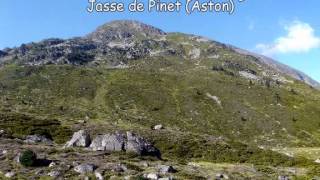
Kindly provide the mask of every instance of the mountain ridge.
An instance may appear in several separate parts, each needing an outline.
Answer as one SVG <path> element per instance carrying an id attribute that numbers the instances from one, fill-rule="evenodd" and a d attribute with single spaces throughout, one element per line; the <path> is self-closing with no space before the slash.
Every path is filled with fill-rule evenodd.
<path id="1" fill-rule="evenodd" d="M 144 57 L 152 56 L 152 52 L 167 51 L 163 53 L 163 56 L 175 54 L 179 56 L 188 56 L 181 52 L 180 47 L 171 47 L 167 49 L 168 43 L 165 39 L 167 35 L 173 33 L 167 33 L 153 26 L 148 25 L 141 22 L 130 20 L 115 20 L 98 27 L 96 30 L 81 38 L 73 38 L 64 40 L 51 38 L 42 41 L 38 43 L 34 43 L 24 44 L 17 48 L 9 49 L 5 49 L 0 52 L 0 62 L 8 62 L 8 60 L 18 57 L 28 59 L 26 63 L 44 64 L 49 63 L 59 64 L 64 63 L 83 64 L 90 63 L 91 60 L 84 62 L 90 59 L 97 59 L 98 65 L 107 56 L 117 59 L 110 63 L 114 65 L 124 64 L 131 59 L 138 59 Z M 251 55 L 267 65 L 284 74 L 306 83 L 315 88 L 320 88 L 320 84 L 305 74 L 295 69 L 280 63 L 270 58 L 235 47 L 234 46 L 221 43 L 199 36 L 183 34 L 186 36 L 193 37 L 200 42 L 209 42 L 228 47 L 239 53 L 246 55 Z M 35 52 L 27 53 L 36 45 L 35 49 L 45 48 L 39 53 Z M 80 59 L 80 62 L 74 62 L 69 59 Z M 136 43 L 137 39 L 148 39 Z M 200 58 L 195 51 L 195 59 Z M 124 62 L 118 62 L 123 59 L 128 59 Z"/>

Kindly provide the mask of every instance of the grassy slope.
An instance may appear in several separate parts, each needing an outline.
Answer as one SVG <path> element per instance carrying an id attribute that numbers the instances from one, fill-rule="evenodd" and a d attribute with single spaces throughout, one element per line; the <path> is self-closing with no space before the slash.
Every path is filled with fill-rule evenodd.
<path id="1" fill-rule="evenodd" d="M 212 66 L 219 66 L 228 59 L 259 72 L 257 66 L 249 61 L 243 61 L 247 58 L 219 49 L 220 60 L 203 59 L 198 62 L 188 61 L 172 58 L 157 58 L 149 60 L 141 60 L 133 62 L 130 69 L 110 69 L 102 67 L 79 67 L 63 65 L 59 66 L 50 65 L 44 66 L 25 67 L 10 65 L 0 69 L 0 105 L 1 119 L 1 128 L 9 128 L 17 136 L 33 133 L 37 133 L 39 129 L 45 129 L 45 133 L 49 133 L 60 142 L 64 142 L 70 135 L 73 125 L 88 116 L 90 125 L 102 132 L 106 129 L 134 130 L 146 135 L 161 149 L 165 157 L 181 161 L 189 159 L 195 159 L 216 162 L 244 162 L 267 165 L 290 165 L 305 163 L 273 152 L 258 149 L 256 145 L 275 147 L 282 146 L 301 147 L 319 146 L 320 92 L 298 82 L 267 87 L 258 82 L 251 82 L 237 75 L 237 69 L 229 69 L 225 72 L 212 71 Z M 164 132 L 155 133 L 150 130 L 150 126 L 161 123 L 167 128 Z M 219 97 L 222 103 L 221 107 L 213 100 L 207 97 L 207 93 Z M 14 126 L 8 127 L 9 120 Z M 36 126 L 33 123 L 38 121 L 40 125 Z"/>

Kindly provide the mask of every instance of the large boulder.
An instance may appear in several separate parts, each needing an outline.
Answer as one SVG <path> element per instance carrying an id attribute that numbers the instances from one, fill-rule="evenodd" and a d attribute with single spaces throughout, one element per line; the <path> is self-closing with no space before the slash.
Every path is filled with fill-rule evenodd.
<path id="1" fill-rule="evenodd" d="M 90 146 L 90 149 L 91 147 L 93 151 L 124 151 L 125 139 L 124 135 L 119 133 L 115 133 L 117 134 L 112 134 L 98 135 L 92 142 Z"/>
<path id="2" fill-rule="evenodd" d="M 146 140 L 143 138 L 134 134 L 131 132 L 127 132 L 127 141 L 125 146 L 125 150 L 128 152 L 132 152 L 141 155 L 148 155 L 160 157 L 161 155 L 159 150 Z"/>
<path id="3" fill-rule="evenodd" d="M 89 133 L 88 134 L 85 130 L 81 130 L 73 134 L 73 136 L 70 141 L 67 142 L 64 146 L 64 148 L 73 147 L 88 147 L 90 145 L 91 141 L 91 139 Z"/>

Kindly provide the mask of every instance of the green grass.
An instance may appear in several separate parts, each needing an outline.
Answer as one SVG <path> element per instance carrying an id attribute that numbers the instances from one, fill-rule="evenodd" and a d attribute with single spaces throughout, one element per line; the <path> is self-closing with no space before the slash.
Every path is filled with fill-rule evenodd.
<path id="1" fill-rule="evenodd" d="M 88 124 L 94 126 L 105 125 L 122 130 L 136 130 L 147 134 L 162 151 L 165 157 L 175 159 L 179 161 L 192 159 L 205 160 L 212 162 L 239 162 L 244 163 L 292 166 L 301 163 L 296 160 L 275 152 L 258 149 L 257 144 L 269 147 L 281 146 L 290 147 L 315 147 L 320 146 L 319 139 L 320 95 L 318 91 L 300 83 L 267 86 L 260 82 L 251 82 L 237 75 L 238 70 L 249 69 L 261 73 L 252 61 L 245 61 L 245 57 L 221 49 L 221 58 L 216 61 L 205 59 L 201 60 L 202 69 L 196 68 L 193 61 L 185 61 L 175 58 L 138 60 L 130 63 L 131 68 L 125 69 L 109 69 L 101 67 L 86 67 L 82 66 L 54 65 L 26 67 L 10 65 L 0 69 L 0 128 L 8 129 L 14 136 L 19 136 L 38 133 L 47 133 L 60 143 L 65 142 L 71 134 L 71 130 L 78 121 L 89 117 Z M 233 76 L 217 71 L 212 71 L 213 66 L 228 62 L 228 58 L 237 63 L 226 67 L 229 72 L 233 72 Z M 153 134 L 148 131 L 154 124 L 162 124 L 169 130 L 164 134 Z M 206 95 L 207 93 L 219 97 L 222 103 L 221 107 Z M 215 141 L 218 137 L 222 137 L 222 141 Z"/>

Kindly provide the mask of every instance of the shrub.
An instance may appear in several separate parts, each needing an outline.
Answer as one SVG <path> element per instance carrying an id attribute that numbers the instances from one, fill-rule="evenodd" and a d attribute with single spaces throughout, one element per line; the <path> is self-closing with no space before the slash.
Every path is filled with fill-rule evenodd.
<path id="1" fill-rule="evenodd" d="M 37 159 L 37 158 L 36 154 L 32 151 L 31 150 L 27 150 L 23 152 L 22 153 L 19 158 L 20 163 L 24 166 L 29 167 L 35 165 L 35 163 Z"/>

